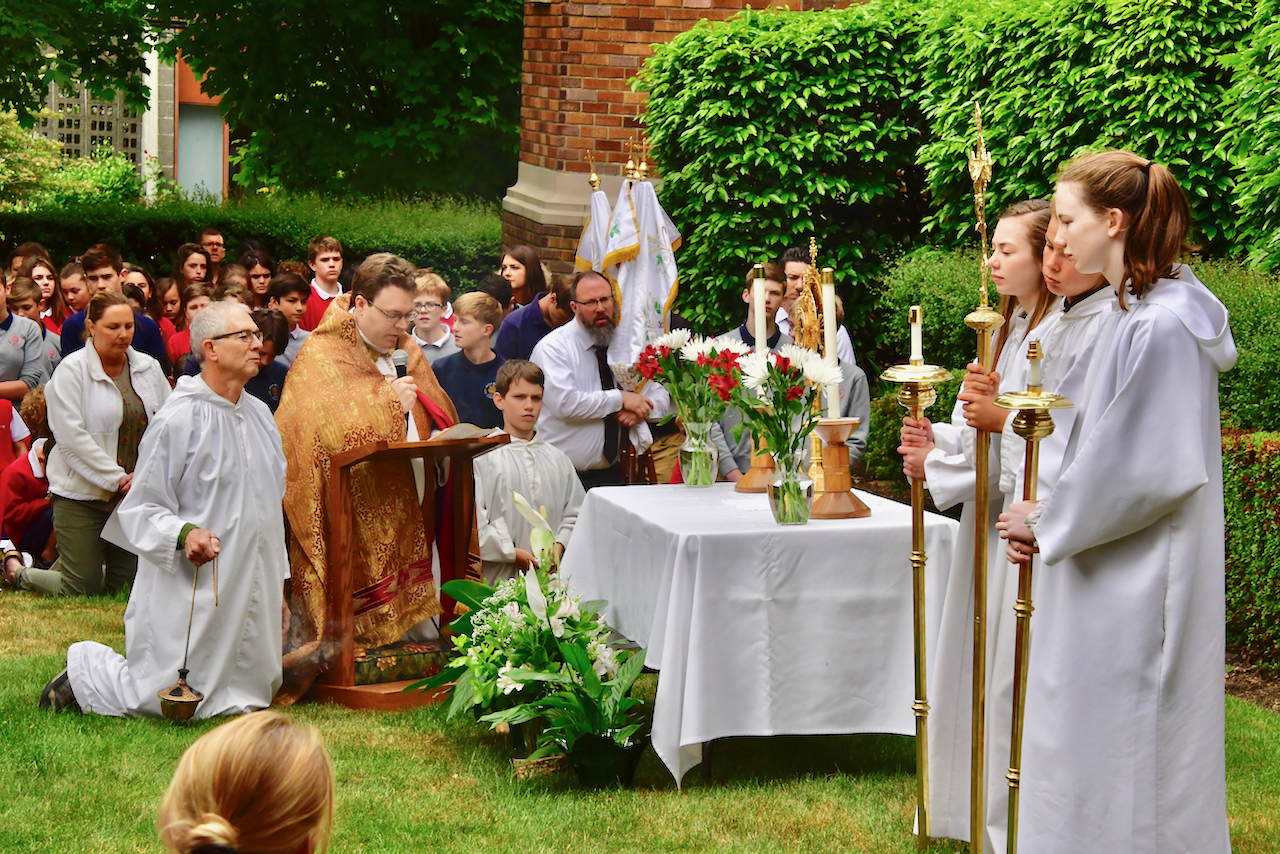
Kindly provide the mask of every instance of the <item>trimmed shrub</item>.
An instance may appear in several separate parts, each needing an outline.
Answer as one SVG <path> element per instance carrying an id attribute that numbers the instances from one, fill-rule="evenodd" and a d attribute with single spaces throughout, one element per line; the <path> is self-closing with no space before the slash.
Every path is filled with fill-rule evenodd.
<path id="1" fill-rule="evenodd" d="M 1226 306 L 1230 313 L 1232 333 L 1239 356 L 1236 365 L 1220 377 L 1219 398 L 1225 425 L 1246 430 L 1280 430 L 1280 385 L 1275 380 L 1280 374 L 1280 332 L 1274 320 L 1280 316 L 1280 278 L 1251 269 L 1238 262 L 1200 262 L 1192 263 L 1193 270 Z"/>
<path id="2" fill-rule="evenodd" d="M 636 82 L 648 94 L 647 134 L 663 170 L 662 202 L 685 238 L 679 259 L 681 283 L 676 309 L 700 329 L 717 332 L 741 321 L 740 283 L 752 264 L 776 259 L 788 246 L 807 246 L 811 235 L 819 238 L 819 264 L 836 268 L 847 320 L 860 347 L 872 334 L 873 293 L 866 285 L 881 276 L 886 252 L 918 231 L 918 175 L 911 162 L 921 121 L 909 104 L 913 77 L 904 48 L 913 28 L 906 7 L 892 1 L 821 13 L 747 12 L 719 25 L 702 24 L 655 49 Z"/>
<path id="3" fill-rule="evenodd" d="M 1227 431 L 1223 437 L 1223 469 L 1226 516 L 1226 589 L 1227 641 L 1230 646 L 1242 648 L 1273 668 L 1280 664 L 1280 539 L 1274 535 L 1280 524 L 1280 433 Z"/>
<path id="4" fill-rule="evenodd" d="M 1231 79 L 1220 61 L 1249 35 L 1252 5 L 1239 0 L 1135 0 L 1131 2 L 1068 0 L 1029 4 L 1016 0 L 976 3 L 937 0 L 917 7 L 925 25 L 913 63 L 920 73 L 919 101 L 928 119 L 928 141 L 920 148 L 919 163 L 925 168 L 932 209 L 924 224 L 932 239 L 949 244 L 968 240 L 973 226 L 972 183 L 962 167 L 975 139 L 972 124 L 974 98 L 982 101 L 987 144 L 995 163 L 989 201 L 992 213 L 1020 199 L 1048 195 L 1056 168 L 1081 148 L 1128 147 L 1171 168 L 1188 194 L 1199 239 L 1212 251 L 1235 251 L 1238 232 L 1232 201 L 1235 176 L 1229 160 L 1218 147 Z"/>
<path id="5" fill-rule="evenodd" d="M 42 242 L 56 259 L 70 259 L 98 241 L 113 243 L 129 259 L 168 275 L 177 246 L 196 239 L 202 228 L 213 226 L 223 231 L 230 255 L 241 241 L 251 237 L 264 242 L 277 260 L 306 259 L 306 246 L 316 235 L 331 234 L 343 242 L 348 265 L 376 251 L 394 251 L 413 263 L 438 270 L 457 294 L 472 289 L 479 277 L 497 267 L 501 227 L 500 216 L 495 206 L 445 200 L 428 203 L 377 201 L 342 203 L 312 198 L 264 197 L 218 206 L 174 198 L 152 204 L 82 204 L 24 212 L 0 211 L 0 243 L 14 245 L 30 239 Z"/>
<path id="6" fill-rule="evenodd" d="M 1227 97 L 1226 132 L 1222 144 L 1240 172 L 1235 201 L 1241 217 L 1240 231 L 1243 245 L 1248 246 L 1250 261 L 1273 269 L 1280 268 L 1280 113 L 1274 108 L 1280 101 L 1280 0 L 1262 0 L 1257 4 L 1252 35 L 1237 54 L 1223 58 L 1223 64 L 1234 72 L 1234 84 Z"/>

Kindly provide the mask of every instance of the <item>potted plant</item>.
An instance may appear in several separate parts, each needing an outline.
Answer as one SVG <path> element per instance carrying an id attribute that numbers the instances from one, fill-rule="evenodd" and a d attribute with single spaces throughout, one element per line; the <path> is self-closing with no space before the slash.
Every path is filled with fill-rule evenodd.
<path id="1" fill-rule="evenodd" d="M 471 610 L 454 621 L 456 655 L 440 673 L 409 687 L 425 691 L 449 688 L 449 718 L 469 710 L 498 731 L 510 727 L 513 737 L 533 760 L 561 750 L 571 756 L 580 743 L 583 751 L 592 744 L 586 736 L 600 735 L 622 748 L 648 744 L 638 733 L 641 721 L 638 701 L 627 696 L 643 665 L 643 653 L 617 652 L 606 643 L 609 631 L 600 615 L 608 603 L 582 600 L 556 572 L 554 535 L 542 514 L 533 510 L 519 494 L 513 494 L 517 508 L 533 525 L 532 548 L 537 564 L 494 588 L 475 581 L 448 581 L 441 589 Z"/>

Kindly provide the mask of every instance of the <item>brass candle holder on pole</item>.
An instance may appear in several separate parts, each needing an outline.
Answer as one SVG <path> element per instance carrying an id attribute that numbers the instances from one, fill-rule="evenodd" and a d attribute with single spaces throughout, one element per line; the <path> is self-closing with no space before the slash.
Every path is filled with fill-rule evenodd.
<path id="1" fill-rule="evenodd" d="M 1039 443 L 1054 432 L 1054 423 L 1049 410 L 1071 408 L 1073 403 L 1062 395 L 1044 392 L 1041 381 L 1040 362 L 1044 356 L 1039 340 L 1029 343 L 1027 358 L 1032 363 L 1027 391 L 1003 394 L 994 401 L 1000 407 L 1017 411 L 1012 428 L 1026 443 L 1023 501 L 1036 501 L 1038 488 Z M 1030 619 L 1033 611 L 1032 598 L 1033 559 L 1019 565 L 1018 591 L 1016 604 L 1015 673 L 1013 692 L 1013 712 L 1010 766 L 1007 775 L 1009 791 L 1007 854 L 1016 854 L 1017 848 L 1021 757 L 1030 639 Z"/>
<path id="2" fill-rule="evenodd" d="M 918 842 L 924 848 L 930 835 L 929 823 L 928 718 L 925 619 L 925 571 L 926 561 L 924 515 L 924 480 L 913 480 L 911 488 L 912 520 L 912 549 L 913 611 L 915 678 L 916 760 L 918 811 Z M 912 357 L 907 364 L 893 367 L 883 373 L 880 379 L 901 385 L 897 398 L 913 420 L 922 420 L 925 411 L 938 399 L 932 384 L 952 379 L 949 372 L 937 366 L 925 364 L 919 350 L 919 330 L 923 323 L 921 306 L 911 306 L 908 320 L 912 327 Z"/>
<path id="3" fill-rule="evenodd" d="M 973 663 L 971 751 L 971 786 L 970 845 L 980 851 L 985 837 L 985 711 L 987 624 L 987 561 L 989 514 L 989 432 L 979 429 L 976 438 L 975 459 L 976 481 L 975 512 Z M 987 373 L 992 370 L 992 336 L 1004 322 L 1004 316 L 988 304 L 987 229 L 985 215 L 985 191 L 991 177 L 992 161 L 984 143 L 980 107 L 975 104 L 975 121 L 977 132 L 977 148 L 969 155 L 968 165 L 974 188 L 975 211 L 980 239 L 981 263 L 980 306 L 965 317 L 965 322 L 977 335 L 977 361 Z"/>

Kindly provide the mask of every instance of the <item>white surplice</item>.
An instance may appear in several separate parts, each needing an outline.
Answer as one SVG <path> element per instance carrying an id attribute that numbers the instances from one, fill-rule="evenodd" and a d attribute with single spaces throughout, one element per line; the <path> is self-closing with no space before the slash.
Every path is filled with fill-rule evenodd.
<path id="1" fill-rule="evenodd" d="M 160 716 L 158 692 L 176 681 L 182 662 L 196 569 L 176 543 L 185 523 L 212 531 L 221 539 L 215 607 L 212 562 L 199 568 L 188 663 L 190 686 L 206 695 L 195 716 L 243 713 L 268 706 L 281 683 L 281 620 L 283 583 L 289 574 L 281 511 L 286 469 L 280 435 L 267 405 L 245 392 L 235 405 L 211 390 L 201 377 L 181 377 L 172 396 L 154 417 L 142 440 L 133 486 L 104 526 L 103 538 L 139 555 L 138 571 L 125 614 L 126 657 L 99 643 L 83 642 L 70 646 L 67 666 L 73 691 L 83 711 L 116 716 Z"/>
<path id="2" fill-rule="evenodd" d="M 511 437 L 510 443 L 475 459 L 474 467 L 476 508 L 482 567 L 486 579 L 492 584 L 515 575 L 516 547 L 532 552 L 530 541 L 532 528 L 529 522 L 515 510 L 511 493 L 518 492 L 536 509 L 545 508 L 547 521 L 555 533 L 556 541 L 567 548 L 585 493 L 572 463 L 566 454 L 545 442 L 536 433 L 532 441 Z"/>
<path id="3" fill-rule="evenodd" d="M 976 498 L 976 430 L 965 425 L 963 401 L 957 401 L 950 424 L 934 424 L 936 447 L 925 461 L 926 484 L 941 510 L 964 501 L 958 538 L 945 590 L 935 656 L 929 668 L 929 721 L 930 831 L 933 836 L 969 841 L 973 662 L 973 605 Z M 1004 432 L 990 436 L 987 553 L 987 673 L 985 729 L 985 804 L 987 835 L 984 852 L 1004 852 L 1008 802 L 1006 779 L 1011 738 L 1013 663 L 1017 571 L 1008 561 L 995 522 L 1011 497 L 1000 492 L 1004 446 L 1023 441 L 1010 429 L 1014 413 L 1009 413 Z M 1007 340 L 995 369 L 1001 374 L 1000 392 L 1024 390 L 1027 379 L 1026 341 L 1030 318 L 1019 310 L 1008 325 Z M 1053 312 L 1034 331 L 1043 335 L 1057 319 Z"/>
<path id="4" fill-rule="evenodd" d="M 1225 803 L 1224 714 L 1224 531 L 1218 379 L 1237 359 L 1226 310 L 1184 265 L 1175 279 L 1160 279 L 1143 299 L 1128 298 L 1129 310 L 1112 312 L 1103 325 L 1063 470 L 1035 529 L 1040 550 L 1026 713 L 1019 850 L 1024 854 L 1123 852 L 1127 854 L 1222 854 L 1230 849 Z"/>

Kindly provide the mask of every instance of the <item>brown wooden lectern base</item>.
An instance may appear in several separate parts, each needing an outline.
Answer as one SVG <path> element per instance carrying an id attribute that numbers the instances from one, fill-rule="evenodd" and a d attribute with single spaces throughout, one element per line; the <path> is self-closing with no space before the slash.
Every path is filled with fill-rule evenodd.
<path id="1" fill-rule="evenodd" d="M 328 617 L 325 631 L 331 632 L 338 651 L 328 670 L 318 678 L 306 695 L 309 699 L 338 704 L 349 708 L 379 711 L 401 711 L 439 702 L 440 693 L 402 692 L 411 682 L 407 681 L 355 685 L 354 591 L 350 565 L 352 514 L 350 487 L 350 467 L 372 458 L 423 459 L 427 474 L 435 472 L 437 460 L 451 460 L 454 481 L 452 504 L 453 540 L 452 566 L 465 573 L 475 512 L 473 459 L 511 441 L 506 434 L 490 436 L 468 434 L 477 429 L 462 424 L 449 430 L 465 438 L 448 438 L 448 432 L 429 442 L 379 442 L 332 457 L 329 480 Z M 423 518 L 426 525 L 435 519 L 435 489 L 427 488 L 423 500 Z"/>
<path id="2" fill-rule="evenodd" d="M 416 691 L 404 692 L 405 688 L 419 680 L 406 680 L 394 682 L 365 685 L 341 686 L 316 682 L 307 694 L 308 699 L 322 703 L 331 703 L 353 709 L 387 712 L 405 711 L 439 703 L 446 695 L 445 689 L 427 693 Z"/>

